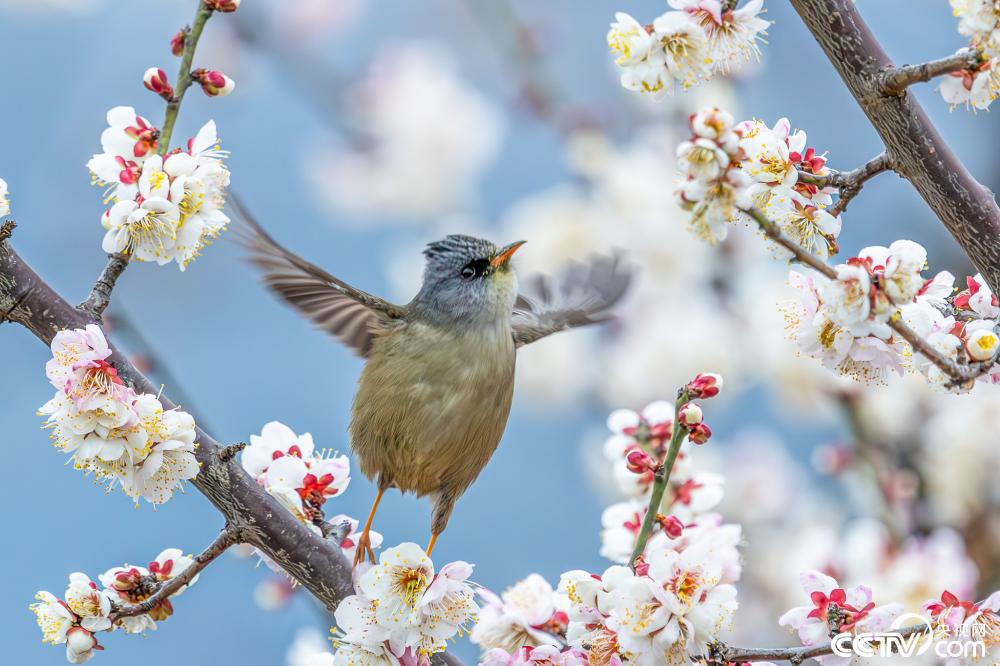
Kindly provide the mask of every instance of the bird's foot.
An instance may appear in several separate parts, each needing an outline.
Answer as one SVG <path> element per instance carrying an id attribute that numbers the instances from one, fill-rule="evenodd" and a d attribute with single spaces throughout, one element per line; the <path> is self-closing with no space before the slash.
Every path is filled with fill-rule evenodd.
<path id="1" fill-rule="evenodd" d="M 367 529 L 362 532 L 357 541 L 354 558 L 353 567 L 356 568 L 359 564 L 367 559 L 374 564 L 376 560 L 371 544 L 369 532 Z"/>

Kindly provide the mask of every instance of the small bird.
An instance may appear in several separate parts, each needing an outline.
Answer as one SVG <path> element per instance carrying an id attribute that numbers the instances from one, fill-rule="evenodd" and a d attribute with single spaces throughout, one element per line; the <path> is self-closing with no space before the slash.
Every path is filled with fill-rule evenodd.
<path id="1" fill-rule="evenodd" d="M 623 296 L 632 276 L 621 256 L 593 257 L 587 264 L 572 264 L 557 281 L 536 275 L 529 290 L 519 294 L 517 278 L 509 262 L 524 240 L 499 247 L 488 241 L 464 235 L 449 235 L 426 246 L 423 282 L 415 297 L 406 305 L 397 305 L 353 287 L 279 245 L 245 211 L 240 213 L 250 237 L 243 240 L 250 252 L 249 260 L 262 271 L 264 283 L 294 308 L 366 359 L 354 397 L 349 428 L 350 443 L 365 477 L 377 480 L 377 493 L 356 550 L 355 566 L 367 557 L 375 561 L 369 535 L 380 500 L 389 487 L 431 498 L 434 504 L 428 556 L 446 526 L 457 499 L 469 488 L 492 456 L 504 431 L 512 403 L 516 349 L 556 332 L 605 320 L 607 310 Z"/>

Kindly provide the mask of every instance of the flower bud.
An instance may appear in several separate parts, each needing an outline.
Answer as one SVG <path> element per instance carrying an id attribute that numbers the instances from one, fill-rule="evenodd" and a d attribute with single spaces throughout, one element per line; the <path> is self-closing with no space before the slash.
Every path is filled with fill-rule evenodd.
<path id="1" fill-rule="evenodd" d="M 626 460 L 627 468 L 632 472 L 636 474 L 643 474 L 649 471 L 655 470 L 656 464 L 652 457 L 643 450 L 636 448 L 628 452 L 626 456 Z"/>
<path id="2" fill-rule="evenodd" d="M 707 424 L 703 423 L 699 423 L 689 429 L 688 440 L 696 444 L 703 444 L 708 441 L 712 434 L 711 430 Z"/>
<path id="3" fill-rule="evenodd" d="M 205 0 L 205 5 L 214 11 L 225 13 L 233 12 L 237 10 L 241 3 L 241 0 Z"/>
<path id="4" fill-rule="evenodd" d="M 698 405 L 691 403 L 687 403 L 681 407 L 678 413 L 680 422 L 685 426 L 689 428 L 703 422 L 703 413 L 701 409 Z"/>
<path id="5" fill-rule="evenodd" d="M 676 539 L 683 535 L 684 524 L 674 515 L 666 516 L 657 513 L 656 519 L 664 533 L 668 535 L 671 539 Z"/>
<path id="6" fill-rule="evenodd" d="M 976 361 L 984 361 L 992 358 L 1000 347 L 1000 339 L 992 328 L 983 328 L 971 332 L 966 343 L 966 348 L 970 357 Z"/>
<path id="7" fill-rule="evenodd" d="M 182 56 L 186 44 L 187 34 L 186 30 L 181 29 L 171 39 L 171 53 L 175 56 L 179 57 Z"/>
<path id="8" fill-rule="evenodd" d="M 126 591 L 134 589 L 141 583 L 142 575 L 137 569 L 133 568 L 116 574 L 112 583 L 113 588 L 120 591 Z"/>
<path id="9" fill-rule="evenodd" d="M 66 636 L 67 658 L 70 663 L 82 663 L 90 658 L 92 650 L 99 650 L 104 649 L 98 643 L 93 633 L 79 626 L 74 626 L 68 630 Z"/>
<path id="10" fill-rule="evenodd" d="M 225 96 L 231 93 L 235 87 L 235 82 L 230 78 L 221 72 L 210 70 L 202 69 L 195 70 L 191 73 L 192 79 L 200 84 L 206 95 L 211 96 Z"/>
<path id="11" fill-rule="evenodd" d="M 721 390 L 723 386 L 723 380 L 721 376 L 715 373 L 699 373 L 686 388 L 690 397 L 695 398 L 708 398 L 716 396 Z"/>
<path id="12" fill-rule="evenodd" d="M 169 599 L 165 599 L 152 609 L 150 610 L 149 615 L 154 621 L 164 621 L 170 617 L 173 613 L 173 609 L 172 604 Z"/>
<path id="13" fill-rule="evenodd" d="M 650 566 L 646 561 L 644 555 L 640 554 L 640 555 L 636 557 L 633 568 L 636 575 L 639 576 L 644 576 L 648 574 Z"/>
<path id="14" fill-rule="evenodd" d="M 169 101 L 173 96 L 173 90 L 169 83 L 166 73 L 161 69 L 153 67 L 146 70 L 143 80 L 145 87 L 149 90 L 159 95 Z"/>

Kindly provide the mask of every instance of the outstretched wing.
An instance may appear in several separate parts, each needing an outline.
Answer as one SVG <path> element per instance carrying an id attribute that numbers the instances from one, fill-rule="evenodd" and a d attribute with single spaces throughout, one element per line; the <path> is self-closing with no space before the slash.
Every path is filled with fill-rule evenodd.
<path id="1" fill-rule="evenodd" d="M 391 326 L 406 315 L 403 308 L 351 286 L 281 246 L 231 197 L 230 207 L 240 221 L 238 239 L 249 251 L 249 261 L 262 271 L 264 283 L 287 302 L 325 331 L 333 335 L 361 356 L 367 356 L 378 332 Z"/>
<path id="2" fill-rule="evenodd" d="M 572 263 L 555 279 L 540 275 L 531 277 L 518 297 L 512 317 L 512 324 L 515 346 L 519 347 L 560 331 L 604 321 L 611 317 L 606 312 L 625 294 L 633 274 L 619 253 L 612 256 L 594 256 L 587 263 Z"/>

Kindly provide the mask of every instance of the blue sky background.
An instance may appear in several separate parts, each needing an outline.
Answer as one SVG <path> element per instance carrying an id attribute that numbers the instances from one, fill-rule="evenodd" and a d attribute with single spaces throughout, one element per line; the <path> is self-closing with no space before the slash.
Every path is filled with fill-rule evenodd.
<path id="1" fill-rule="evenodd" d="M 175 77 L 167 40 L 193 14 L 194 0 L 117 1 L 82 14 L 26 12 L 0 1 L 0 173 L 10 186 L 18 228 L 14 242 L 20 253 L 70 301 L 81 301 L 103 264 L 100 191 L 90 186 L 84 163 L 97 150 L 107 108 L 127 103 L 159 125 L 163 105 L 140 85 L 145 67 L 159 64 Z M 345 450 L 349 403 L 361 362 L 298 319 L 261 289 L 231 243 L 222 239 L 184 272 L 147 265 L 131 266 L 116 289 L 113 310 L 126 311 L 170 364 L 201 423 L 222 441 L 240 441 L 274 418 L 313 435 L 321 446 Z M 79 569 L 93 576 L 124 561 L 144 565 L 166 546 L 197 552 L 222 524 L 214 509 L 193 489 L 155 511 L 147 505 L 135 509 L 120 492 L 109 496 L 70 467 L 51 447 L 34 411 L 52 395 L 42 369 L 49 351 L 19 326 L 1 327 L 0 413 L 7 456 L 0 498 L 6 537 L 0 569 L 0 631 L 8 664 L 65 664 L 62 650 L 43 647 L 27 606 L 38 588 L 61 595 L 68 573 Z M 563 569 L 605 567 L 597 552 L 600 513 L 605 503 L 587 487 L 578 446 L 582 436 L 600 430 L 606 409 L 586 403 L 548 414 L 516 399 L 509 427 L 495 458 L 461 502 L 435 554 L 439 563 L 461 558 L 476 563 L 476 580 L 497 590 L 535 570 L 554 582 Z M 185 102 L 176 137 L 189 136 L 208 118 L 215 118 L 230 158 L 234 188 L 276 235 L 341 277 L 378 294 L 387 290 L 384 263 L 401 237 L 418 230 L 341 224 L 321 208 L 300 170 L 301 157 L 329 122 L 271 59 L 253 51 L 218 53 L 240 84 L 231 98 L 210 101 L 194 89 Z M 455 51 L 464 77 L 505 106 L 510 130 L 499 157 L 483 181 L 481 211 L 493 220 L 508 202 L 565 178 L 558 137 L 549 127 L 515 108 L 509 71 L 485 44 L 481 29 L 458 0 L 370 1 L 355 28 L 318 45 L 316 52 L 342 72 L 355 72 L 381 43 L 399 39 L 431 39 Z M 295 628 L 318 618 L 305 596 L 286 613 L 267 613 L 252 604 L 251 590 L 264 574 L 248 561 L 226 557 L 175 605 L 177 614 L 144 640 L 115 633 L 94 661 L 105 666 L 229 663 L 280 665 Z M 768 17 L 777 22 L 764 49 L 764 74 L 740 83 L 742 114 L 772 120 L 784 114 L 809 130 L 810 144 L 830 148 L 836 165 L 847 169 L 879 152 L 878 140 L 811 38 L 783 1 L 770 0 Z M 546 29 L 541 44 L 550 69 L 575 98 L 611 113 L 625 102 L 605 50 L 604 34 L 615 9 L 651 17 L 664 8 L 659 1 L 579 2 L 512 3 L 529 24 Z M 961 256 L 925 206 L 902 180 L 888 175 L 854 204 L 840 244 L 849 249 L 906 235 L 933 247 L 936 266 L 962 272 Z M 897 62 L 914 62 L 944 55 L 962 46 L 945 0 L 859 0 L 858 4 Z M 930 85 L 918 92 L 944 134 L 975 174 L 994 183 L 997 122 L 993 114 L 950 113 Z M 429 504 L 389 493 L 376 524 L 390 543 L 427 539 Z M 372 490 L 360 475 L 330 509 L 362 517 L 370 504 Z M 766 417 L 747 402 L 712 424 L 721 435 Z M 784 429 L 804 449 L 832 434 Z M 222 16 L 209 23 L 206 40 L 223 31 Z M 246 20 L 254 20 L 260 2 L 246 0 Z M 457 650 L 469 659 L 475 652 L 463 643 Z M 618 124 L 619 139 L 627 138 L 628 128 Z"/>

